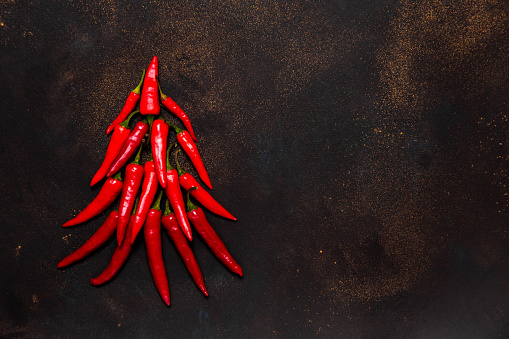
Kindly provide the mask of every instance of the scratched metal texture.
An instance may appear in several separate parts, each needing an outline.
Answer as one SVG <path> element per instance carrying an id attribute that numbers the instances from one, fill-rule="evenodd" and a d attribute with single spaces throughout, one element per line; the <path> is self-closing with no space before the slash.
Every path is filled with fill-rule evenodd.
<path id="1" fill-rule="evenodd" d="M 245 1 L 27 1 L 9 0 L 0 2 L 0 78 L 1 146 L 0 337 L 144 338 L 149 337 L 202 338 L 337 337 L 354 338 L 502 338 L 509 337 L 509 115 L 509 4 L 506 0 L 412 1 L 403 0 Z M 159 57 L 161 87 L 189 114 L 199 141 L 198 145 L 213 184 L 212 194 L 239 219 L 234 222 L 207 213 L 208 219 L 245 272 L 242 278 L 230 273 L 211 253 L 196 233 L 192 246 L 203 272 L 210 297 L 204 297 L 195 286 L 168 237 L 163 233 L 163 252 L 171 289 L 171 307 L 166 307 L 158 295 L 149 272 L 144 243 L 140 237 L 123 268 L 109 284 L 95 288 L 88 282 L 107 266 L 115 245 L 113 240 L 83 261 L 59 271 L 55 264 L 86 241 L 105 219 L 108 212 L 72 229 L 60 227 L 93 200 L 100 188 L 88 186 L 104 155 L 109 139 L 105 132 L 154 54 Z M 189 161 L 182 157 L 182 163 L 195 175 Z M 165 110 L 162 115 L 178 124 Z"/>

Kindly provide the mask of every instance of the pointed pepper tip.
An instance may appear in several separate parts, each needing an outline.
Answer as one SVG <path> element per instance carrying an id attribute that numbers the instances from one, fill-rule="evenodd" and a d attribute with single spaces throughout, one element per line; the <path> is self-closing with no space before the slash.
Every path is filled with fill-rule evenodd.
<path id="1" fill-rule="evenodd" d="M 243 276 L 243 272 L 241 267 L 239 266 L 237 266 L 235 270 L 235 273 L 239 274 L 238 275 L 242 277 Z"/>

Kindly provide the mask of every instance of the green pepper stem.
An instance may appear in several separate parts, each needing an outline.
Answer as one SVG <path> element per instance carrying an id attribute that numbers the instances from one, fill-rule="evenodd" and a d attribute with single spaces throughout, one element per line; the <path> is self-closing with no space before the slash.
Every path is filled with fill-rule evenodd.
<path id="1" fill-rule="evenodd" d="M 169 200 L 166 200 L 165 209 L 163 216 L 167 216 L 173 213 L 171 209 L 170 208 L 170 204 Z"/>
<path id="2" fill-rule="evenodd" d="M 149 130 L 151 130 L 152 124 L 154 120 L 154 115 L 151 114 L 147 116 L 147 118 L 149 126 Z"/>
<path id="3" fill-rule="evenodd" d="M 198 208 L 198 207 L 191 202 L 190 197 L 190 192 L 195 189 L 198 189 L 198 187 L 194 187 L 194 186 L 190 188 L 186 195 L 187 200 L 186 207 L 186 211 L 189 212 Z"/>
<path id="4" fill-rule="evenodd" d="M 165 94 L 164 95 L 161 89 L 161 87 L 159 81 L 157 81 L 158 83 L 158 85 L 160 96 L 161 101 L 163 101 L 167 99 L 169 97 L 167 96 Z"/>
<path id="5" fill-rule="evenodd" d="M 179 128 L 170 122 L 168 121 L 165 122 L 174 129 L 177 134 L 179 134 L 183 132 L 184 130 L 180 128 Z"/>
<path id="6" fill-rule="evenodd" d="M 130 115 L 121 123 L 120 124 L 121 126 L 125 128 L 129 128 L 130 119 L 131 119 L 133 115 L 139 112 L 139 110 L 137 110 L 130 113 Z"/>
<path id="7" fill-rule="evenodd" d="M 187 172 L 180 167 L 178 160 L 178 154 L 180 151 L 180 149 L 178 149 L 175 154 L 175 158 L 177 169 L 179 176 L 181 176 L 187 173 Z"/>
<path id="8" fill-rule="evenodd" d="M 141 90 L 142 85 L 144 80 L 145 74 L 145 70 L 143 70 L 142 76 L 140 81 L 137 87 L 131 91 L 131 92 L 135 93 L 139 95 Z"/>
<path id="9" fill-rule="evenodd" d="M 115 181 L 116 180 L 122 181 L 122 175 L 121 171 L 119 171 L 112 177 Z"/>
<path id="10" fill-rule="evenodd" d="M 131 215 L 134 216 L 136 213 L 138 207 L 139 201 L 139 196 L 137 196 L 135 202 Z"/>
<path id="11" fill-rule="evenodd" d="M 167 171 L 173 170 L 173 168 L 170 163 L 170 157 L 171 149 L 176 146 L 176 143 L 173 143 L 169 145 L 168 146 L 166 154 L 166 165 Z"/>
<path id="12" fill-rule="evenodd" d="M 152 209 L 156 210 L 161 211 L 160 205 L 161 197 L 162 199 L 163 190 L 161 189 L 154 202 L 150 209 Z"/>
<path id="13" fill-rule="evenodd" d="M 141 154 L 143 146 L 143 143 L 142 143 L 139 148 L 134 160 L 133 160 L 132 164 L 139 164 L 141 159 Z"/>

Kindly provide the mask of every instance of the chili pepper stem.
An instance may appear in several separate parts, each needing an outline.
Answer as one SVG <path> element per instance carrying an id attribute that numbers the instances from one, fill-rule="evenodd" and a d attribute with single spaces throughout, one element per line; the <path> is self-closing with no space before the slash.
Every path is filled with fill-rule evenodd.
<path id="1" fill-rule="evenodd" d="M 176 126 L 170 122 L 169 121 L 165 121 L 168 125 L 174 129 L 177 134 L 178 134 L 184 131 L 184 130 Z"/>
<path id="2" fill-rule="evenodd" d="M 141 159 L 141 154 L 143 146 L 143 142 L 140 146 L 136 155 L 135 158 L 132 163 L 137 164 L 139 164 Z"/>
<path id="3" fill-rule="evenodd" d="M 149 130 L 151 131 L 153 120 L 154 122 L 154 115 L 150 114 L 151 115 L 147 115 L 147 119 L 149 126 Z"/>
<path id="4" fill-rule="evenodd" d="M 180 151 L 181 150 L 177 150 L 175 154 L 176 167 L 179 175 L 180 176 L 184 175 L 187 172 L 183 170 L 180 166 L 178 160 L 178 154 Z"/>
<path id="5" fill-rule="evenodd" d="M 118 172 L 112 177 L 113 179 L 121 181 L 122 179 L 122 172 L 120 171 Z"/>
<path id="6" fill-rule="evenodd" d="M 169 161 L 171 151 L 174 146 L 175 148 L 177 144 L 175 143 L 168 145 L 166 157 L 166 167 L 167 171 L 171 170 L 174 168 L 171 166 L 170 159 Z M 178 150 L 177 151 L 178 153 Z M 180 173 L 179 174 L 180 176 Z"/>
<path id="7" fill-rule="evenodd" d="M 121 123 L 120 124 L 122 127 L 127 128 L 128 128 L 131 118 L 137 113 L 139 113 L 139 110 L 136 110 L 129 114 L 129 116 Z"/>
<path id="8" fill-rule="evenodd" d="M 166 200 L 164 214 L 163 212 L 163 216 L 167 216 L 173 213 L 170 207 L 170 203 L 169 200 Z"/>
<path id="9" fill-rule="evenodd" d="M 135 93 L 139 95 L 141 91 L 142 86 L 143 84 L 146 71 L 144 70 L 143 69 L 142 76 L 139 83 L 137 87 L 131 91 L 131 92 Z"/>
<path id="10" fill-rule="evenodd" d="M 163 193 L 164 190 L 160 190 L 159 193 L 153 203 L 151 207 L 151 209 L 152 209 L 156 210 L 161 211 L 160 203 Z"/>
<path id="11" fill-rule="evenodd" d="M 186 211 L 189 212 L 198 208 L 195 204 L 192 203 L 190 199 L 190 195 L 191 191 L 197 189 L 197 187 L 191 187 L 188 191 L 186 195 Z"/>
<path id="12" fill-rule="evenodd" d="M 160 95 L 160 100 L 163 101 L 167 99 L 169 97 L 167 96 L 165 94 L 164 95 L 161 89 L 161 87 L 159 81 L 157 81 L 158 85 L 158 87 Z"/>

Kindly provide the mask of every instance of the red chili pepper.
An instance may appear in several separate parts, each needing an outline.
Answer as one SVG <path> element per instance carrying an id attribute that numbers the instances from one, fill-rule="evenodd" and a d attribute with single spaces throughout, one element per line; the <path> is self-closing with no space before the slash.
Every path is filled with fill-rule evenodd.
<path id="1" fill-rule="evenodd" d="M 159 293 L 166 305 L 170 306 L 170 293 L 168 280 L 165 268 L 162 254 L 161 233 L 161 222 L 162 212 L 160 208 L 160 202 L 163 190 L 161 190 L 156 200 L 149 211 L 144 226 L 144 235 L 148 260 L 149 265 L 155 285 Z"/>
<path id="2" fill-rule="evenodd" d="M 186 236 L 191 242 L 192 238 L 192 233 L 191 228 L 186 212 L 185 202 L 184 201 L 179 183 L 178 174 L 177 170 L 172 168 L 169 161 L 169 157 L 171 149 L 175 144 L 174 144 L 169 147 L 167 151 L 166 161 L 167 173 L 166 171 L 167 179 L 167 185 L 165 189 L 167 197 L 171 205 L 174 210 L 177 217 L 178 222 L 182 230 Z"/>
<path id="3" fill-rule="evenodd" d="M 129 123 L 130 120 L 133 115 L 139 111 L 135 111 L 130 114 L 122 123 L 116 125 L 115 129 L 111 137 L 110 142 L 107 148 L 105 158 L 99 169 L 94 176 L 91 182 L 90 186 L 94 185 L 105 177 L 113 162 L 119 154 L 130 134 Z"/>
<path id="4" fill-rule="evenodd" d="M 141 96 L 140 107 L 140 113 L 144 115 L 152 114 L 157 116 L 160 112 L 160 108 L 158 92 L 158 84 L 157 80 L 158 74 L 158 60 L 157 56 L 154 56 L 151 61 L 148 67 L 146 72 Z"/>
<path id="5" fill-rule="evenodd" d="M 134 219 L 134 214 L 137 208 L 138 204 L 138 200 L 137 200 L 130 219 L 126 235 L 121 245 L 116 247 L 109 264 L 106 268 L 100 275 L 95 278 L 90 279 L 91 285 L 100 285 L 112 279 L 115 275 L 120 269 L 126 260 L 130 253 L 132 246 L 130 239 L 131 230 Z"/>
<path id="6" fill-rule="evenodd" d="M 175 157 L 179 179 L 180 184 L 186 191 L 190 191 L 191 195 L 196 199 L 206 208 L 212 212 L 225 218 L 233 220 L 238 220 L 214 199 L 206 190 L 202 188 L 194 177 L 190 174 L 182 169 L 179 164 L 178 159 L 178 154 L 179 150 L 176 151 Z M 196 187 L 196 189 L 190 190 L 192 187 Z"/>
<path id="7" fill-rule="evenodd" d="M 212 190 L 212 186 L 209 177 L 199 153 L 196 145 L 187 131 L 183 130 L 168 122 L 167 122 L 169 126 L 173 127 L 177 135 L 177 139 L 179 143 L 191 160 L 199 175 L 203 182 Z"/>
<path id="8" fill-rule="evenodd" d="M 124 186 L 123 187 L 119 208 L 119 215 L 117 225 L 117 244 L 120 246 L 125 235 L 127 227 L 137 194 L 141 185 L 144 173 L 144 167 L 139 164 L 143 145 L 141 145 L 135 158 L 134 161 L 127 165 L 125 172 Z"/>
<path id="9" fill-rule="evenodd" d="M 194 255 L 189 245 L 187 240 L 179 226 L 175 214 L 170 209 L 169 205 L 170 205 L 168 200 L 166 203 L 166 208 L 162 219 L 162 223 L 173 242 L 185 264 L 188 271 L 191 275 L 195 283 L 205 296 L 209 296 L 206 289 L 202 273 Z"/>
<path id="10" fill-rule="evenodd" d="M 57 267 L 62 268 L 67 266 L 77 261 L 82 259 L 87 256 L 98 248 L 102 245 L 112 236 L 115 231 L 117 223 L 118 214 L 119 213 L 115 210 L 110 213 L 105 221 L 91 237 L 80 247 L 75 251 L 58 263 Z"/>
<path id="11" fill-rule="evenodd" d="M 151 132 L 151 143 L 152 153 L 153 157 L 157 175 L 159 182 L 164 189 L 166 186 L 166 154 L 168 134 L 169 130 L 169 126 L 161 119 L 157 119 L 152 123 Z"/>
<path id="12" fill-rule="evenodd" d="M 138 101 L 140 97 L 140 91 L 145 73 L 144 70 L 140 82 L 137 87 L 130 92 L 128 97 L 121 111 L 115 120 L 111 123 L 107 129 L 106 133 L 109 134 L 115 127 L 117 125 L 126 119 L 127 116 L 132 112 Z"/>
<path id="13" fill-rule="evenodd" d="M 157 176 L 156 176 L 154 163 L 151 159 L 145 163 L 144 170 L 144 178 L 140 200 L 138 210 L 135 215 L 130 239 L 131 243 L 133 243 L 137 235 L 143 226 L 152 203 L 156 194 L 158 186 Z"/>
<path id="14" fill-rule="evenodd" d="M 243 275 L 241 267 L 233 258 L 222 241 L 207 220 L 202 209 L 196 206 L 189 200 L 189 191 L 187 194 L 187 214 L 189 219 L 197 231 L 207 244 L 216 257 L 227 267 L 233 272 L 241 276 Z"/>
<path id="15" fill-rule="evenodd" d="M 159 91 L 162 104 L 172 113 L 181 120 L 187 130 L 195 142 L 197 140 L 192 127 L 191 122 L 187 115 L 176 103 L 173 99 L 163 94 L 160 86 L 158 83 L 159 87 Z"/>
<path id="16" fill-rule="evenodd" d="M 98 215 L 111 205 L 111 204 L 117 197 L 120 193 L 122 189 L 123 184 L 120 171 L 116 176 L 112 178 L 108 178 L 98 194 L 90 204 L 75 217 L 63 224 L 63 227 L 73 226 L 84 222 Z"/>
<path id="17" fill-rule="evenodd" d="M 143 141 L 143 139 L 149 130 L 149 126 L 145 120 L 144 120 L 137 123 L 133 129 L 127 141 L 125 142 L 123 147 L 119 154 L 113 163 L 106 176 L 110 176 L 120 170 L 127 162 L 136 152 Z"/>

